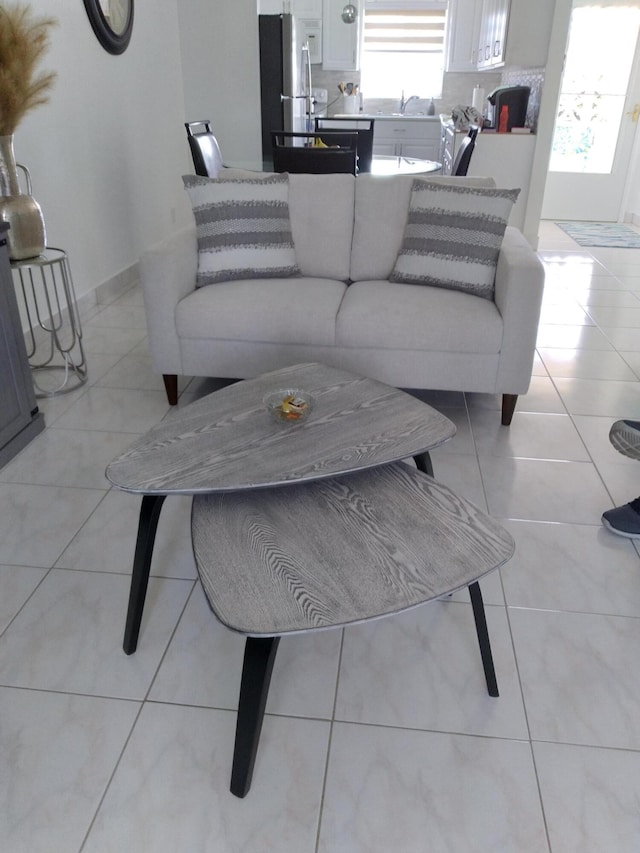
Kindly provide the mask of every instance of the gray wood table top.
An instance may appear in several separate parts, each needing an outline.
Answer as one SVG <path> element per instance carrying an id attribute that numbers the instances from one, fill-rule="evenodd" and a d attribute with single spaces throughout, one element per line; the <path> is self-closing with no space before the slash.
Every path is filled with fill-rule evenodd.
<path id="1" fill-rule="evenodd" d="M 105 474 L 111 483 L 123 490 L 150 495 L 193 494 L 251 489 L 302 481 L 311 481 L 378 466 L 428 451 L 455 435 L 455 425 L 433 408 L 406 393 L 379 382 L 320 364 L 301 364 L 230 385 L 178 411 L 143 436 L 109 465 Z M 311 393 L 316 403 L 304 422 L 278 423 L 269 415 L 263 402 L 265 393 L 281 388 L 303 389 Z"/>
<path id="2" fill-rule="evenodd" d="M 336 478 L 278 489 L 195 496 L 193 503 L 192 532 L 194 552 L 201 582 L 214 613 L 228 628 L 252 636 L 272 636 L 341 626 L 406 610 L 464 587 L 504 564 L 513 555 L 514 543 L 509 533 L 468 501 L 455 495 L 449 488 L 402 462 Z"/>

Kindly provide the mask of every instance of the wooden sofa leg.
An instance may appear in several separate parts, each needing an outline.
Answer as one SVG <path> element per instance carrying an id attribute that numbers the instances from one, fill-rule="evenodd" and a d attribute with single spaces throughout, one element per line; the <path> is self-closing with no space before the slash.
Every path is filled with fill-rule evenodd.
<path id="1" fill-rule="evenodd" d="M 515 409 L 518 397 L 518 395 L 510 394 L 503 394 L 502 401 L 502 417 L 501 424 L 507 426 L 511 424 L 512 419 Z"/>
<path id="2" fill-rule="evenodd" d="M 171 374 L 163 374 L 163 380 L 168 401 L 170 405 L 177 405 L 178 399 L 178 379 L 177 375 Z"/>

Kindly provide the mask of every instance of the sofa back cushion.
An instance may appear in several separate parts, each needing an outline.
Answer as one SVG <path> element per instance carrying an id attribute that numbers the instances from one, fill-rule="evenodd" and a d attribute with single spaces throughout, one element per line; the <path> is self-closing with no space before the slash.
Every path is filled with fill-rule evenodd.
<path id="1" fill-rule="evenodd" d="M 360 178 L 347 174 L 289 174 L 289 201 L 292 231 L 296 252 L 296 260 L 302 275 L 348 281 L 350 274 L 350 265 L 354 222 L 355 186 Z"/>
<path id="2" fill-rule="evenodd" d="M 363 174 L 356 177 L 355 216 L 350 278 L 355 281 L 388 279 L 393 271 L 401 247 L 408 214 L 414 175 L 382 176 Z M 463 186 L 496 187 L 493 178 L 461 178 L 443 177 L 429 177 L 430 182 Z"/>

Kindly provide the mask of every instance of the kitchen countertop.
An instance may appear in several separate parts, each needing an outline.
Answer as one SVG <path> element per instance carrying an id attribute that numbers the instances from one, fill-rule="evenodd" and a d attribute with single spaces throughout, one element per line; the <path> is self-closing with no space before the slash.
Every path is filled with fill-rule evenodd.
<path id="1" fill-rule="evenodd" d="M 412 113 L 408 114 L 394 113 L 366 113 L 347 114 L 336 114 L 326 118 L 338 118 L 361 119 L 366 120 L 370 119 L 381 120 L 400 120 L 440 122 L 440 116 L 429 116 L 423 113 Z"/>
<path id="2" fill-rule="evenodd" d="M 526 137 L 535 135 L 530 128 L 516 130 L 515 128 L 506 134 L 503 133 L 499 134 L 501 136 L 524 136 Z M 454 123 L 450 115 L 441 114 L 438 118 L 444 127 L 453 128 Z M 496 128 L 484 127 L 481 131 L 482 134 L 493 135 L 499 135 Z M 455 129 L 455 133 L 467 135 L 468 129 Z"/>

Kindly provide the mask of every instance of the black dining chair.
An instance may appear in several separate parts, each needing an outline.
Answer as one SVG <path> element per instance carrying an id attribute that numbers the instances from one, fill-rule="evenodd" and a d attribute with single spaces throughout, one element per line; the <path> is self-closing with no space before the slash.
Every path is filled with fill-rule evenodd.
<path id="1" fill-rule="evenodd" d="M 466 176 L 471 158 L 476 142 L 476 138 L 479 131 L 479 127 L 474 125 L 470 125 L 468 133 L 462 141 L 455 158 L 452 167 L 452 176 Z"/>
<path id="2" fill-rule="evenodd" d="M 375 119 L 364 119 L 356 117 L 350 118 L 327 118 L 315 117 L 315 129 L 317 133 L 324 130 L 341 131 L 347 133 L 356 132 L 358 136 L 357 141 L 357 173 L 370 173 L 373 155 L 374 125 Z M 347 144 L 340 141 L 340 137 L 333 137 L 339 145 Z"/>
<path id="3" fill-rule="evenodd" d="M 215 178 L 223 167 L 222 155 L 216 137 L 212 132 L 210 119 L 184 123 L 193 160 L 196 175 Z"/>
<path id="4" fill-rule="evenodd" d="M 356 174 L 357 152 L 357 133 L 345 134 L 340 131 L 336 133 L 327 130 L 320 134 L 311 132 L 301 133 L 274 131 L 271 133 L 272 141 L 273 166 L 275 172 L 304 173 L 316 174 L 341 173 Z M 317 139 L 323 142 L 323 146 L 315 145 Z M 338 144 L 338 137 L 342 139 L 342 145 Z"/>

